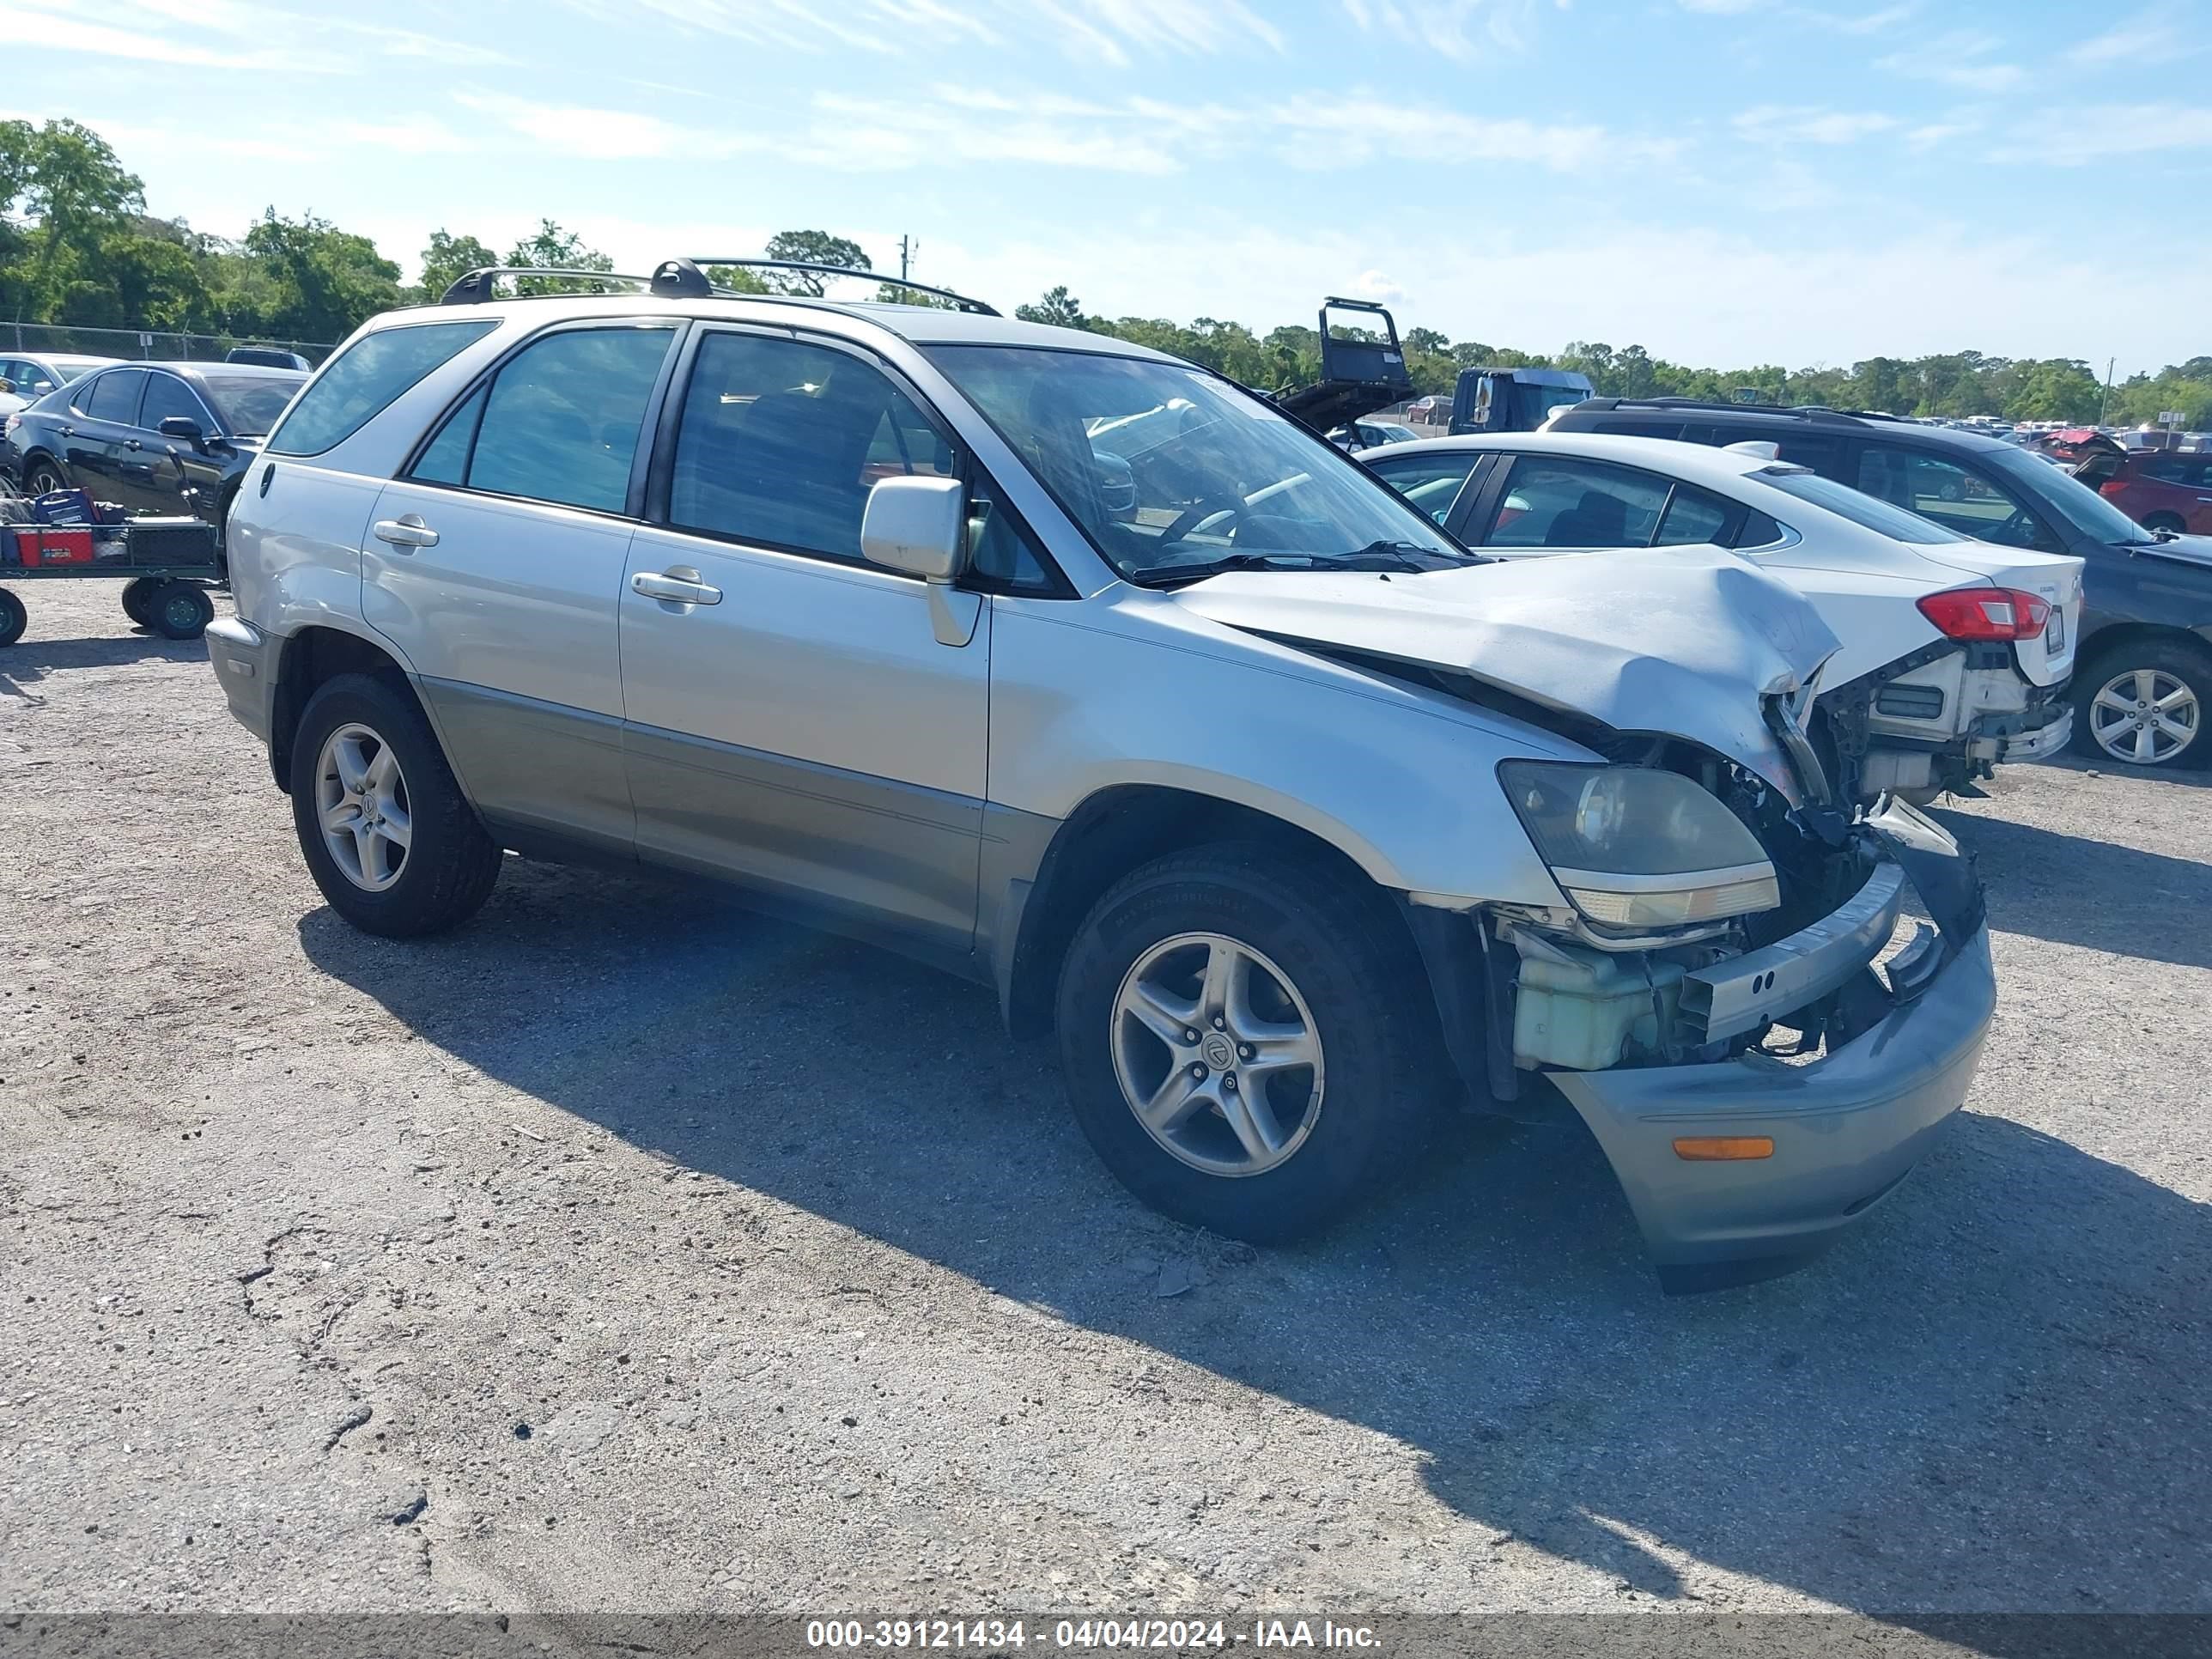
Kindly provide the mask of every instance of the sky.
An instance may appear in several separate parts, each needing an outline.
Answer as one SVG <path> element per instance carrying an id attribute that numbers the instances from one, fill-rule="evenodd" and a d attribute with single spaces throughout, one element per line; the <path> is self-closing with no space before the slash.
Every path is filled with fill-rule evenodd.
<path id="1" fill-rule="evenodd" d="M 2036 0 L 652 0 L 295 7 L 268 0 L 0 0 L 13 67 L 0 114 L 74 118 L 101 131 L 145 182 L 152 210 L 233 237 L 267 205 L 362 231 L 410 270 L 430 229 L 472 234 L 500 249 L 549 216 L 636 270 L 672 253 L 754 253 L 775 230 L 817 228 L 854 238 L 881 270 L 913 239 L 913 273 L 1007 309 L 1064 283 L 1090 313 L 1309 324 L 1325 294 L 1380 298 L 1408 326 L 1536 351 L 1597 340 L 1702 366 L 1841 366 L 1873 353 L 2116 358 L 2121 377 L 2212 349 L 2212 0 L 2113 7 Z"/>

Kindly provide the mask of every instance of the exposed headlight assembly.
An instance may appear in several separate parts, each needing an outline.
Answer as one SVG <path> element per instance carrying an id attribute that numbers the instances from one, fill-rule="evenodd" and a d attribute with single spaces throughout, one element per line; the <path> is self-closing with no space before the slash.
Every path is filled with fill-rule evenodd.
<path id="1" fill-rule="evenodd" d="M 1647 768 L 1516 761 L 1499 765 L 1500 781 L 1536 849 L 1578 911 L 1591 923 L 1618 928 L 1672 927 L 1772 909 L 1781 902 L 1776 872 L 1752 832 L 1718 800 L 1686 776 Z"/>

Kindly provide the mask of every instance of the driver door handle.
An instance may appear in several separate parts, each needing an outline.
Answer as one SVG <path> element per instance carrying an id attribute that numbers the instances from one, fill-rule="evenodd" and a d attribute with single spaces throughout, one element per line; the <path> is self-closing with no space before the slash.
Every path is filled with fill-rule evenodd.
<path id="1" fill-rule="evenodd" d="M 631 576 L 631 589 L 641 596 L 669 602 L 709 606 L 721 603 L 721 589 L 704 582 L 696 569 L 678 566 L 661 574 L 639 571 Z"/>
<path id="2" fill-rule="evenodd" d="M 428 526 L 418 514 L 410 513 L 394 520 L 380 520 L 374 525 L 374 532 L 377 538 L 403 551 L 437 545 L 439 533 Z"/>
<path id="3" fill-rule="evenodd" d="M 134 438 L 125 440 L 123 447 L 127 450 L 134 452 L 141 450 L 143 446 L 140 441 Z"/>

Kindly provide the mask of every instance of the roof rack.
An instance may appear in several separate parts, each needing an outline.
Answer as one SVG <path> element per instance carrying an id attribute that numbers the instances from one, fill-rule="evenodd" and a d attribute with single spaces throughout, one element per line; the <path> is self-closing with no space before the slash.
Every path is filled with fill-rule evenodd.
<path id="1" fill-rule="evenodd" d="M 469 271 L 452 283 L 442 295 L 441 304 L 482 303 L 494 300 L 496 281 L 501 277 L 538 276 L 592 281 L 604 284 L 626 283 L 642 288 L 657 297 L 701 298 L 733 291 L 716 289 L 693 262 L 677 258 L 662 262 L 650 276 L 561 267 L 514 266 L 483 267 Z"/>
<path id="2" fill-rule="evenodd" d="M 1002 315 L 993 306 L 951 290 L 862 269 L 815 262 L 787 260 L 759 257 L 689 256 L 685 260 L 669 262 L 688 264 L 695 268 L 725 267 L 792 270 L 866 280 L 913 292 L 930 295 L 952 301 L 960 310 L 994 318 Z"/>
<path id="3" fill-rule="evenodd" d="M 1856 418 L 1850 413 L 1809 405 L 1789 407 L 1672 396 L 1640 398 L 1599 398 L 1584 400 L 1577 408 L 1607 410 L 1620 408 L 1708 410 L 1737 415 L 1750 414 L 1788 417 L 1808 421 L 1844 421 Z"/>

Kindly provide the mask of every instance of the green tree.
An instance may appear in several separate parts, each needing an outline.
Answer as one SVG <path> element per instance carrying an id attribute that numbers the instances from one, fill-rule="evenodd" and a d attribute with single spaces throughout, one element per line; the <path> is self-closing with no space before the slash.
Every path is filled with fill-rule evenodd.
<path id="1" fill-rule="evenodd" d="M 550 218 L 543 218 L 538 232 L 517 242 L 504 262 L 508 265 L 605 272 L 613 270 L 612 258 L 586 245 L 577 233 L 565 229 Z M 516 291 L 527 295 L 570 291 L 569 286 L 556 278 L 517 278 Z"/>
<path id="2" fill-rule="evenodd" d="M 452 283 L 471 270 L 499 265 L 501 261 L 490 247 L 472 235 L 453 235 L 442 228 L 433 231 L 419 258 L 422 274 L 416 292 L 420 300 L 432 303 L 441 298 Z"/>
<path id="3" fill-rule="evenodd" d="M 1029 322 L 1077 329 L 1085 328 L 1089 324 L 1079 302 L 1064 285 L 1059 285 L 1048 291 L 1035 303 L 1017 306 L 1015 314 L 1018 319 Z"/>
<path id="4" fill-rule="evenodd" d="M 123 167 L 113 150 L 97 133 L 73 120 L 58 118 L 33 129 L 27 121 L 0 123 L 0 213 L 20 212 L 37 222 L 27 265 L 16 264 L 9 286 L 16 316 L 48 314 L 59 298 L 54 287 L 69 258 L 88 269 L 96 264 L 100 239 L 120 217 L 143 212 L 143 182 Z"/>
<path id="5" fill-rule="evenodd" d="M 873 270 L 868 257 L 856 242 L 817 229 L 781 232 L 769 240 L 764 255 L 769 258 L 837 266 L 863 270 Z M 825 292 L 825 278 L 815 273 L 804 271 L 769 271 L 762 273 L 764 280 L 775 291 L 818 297 Z"/>
<path id="6" fill-rule="evenodd" d="M 336 341 L 370 315 L 399 303 L 399 266 L 379 255 L 369 239 L 343 231 L 312 216 L 295 221 L 283 218 L 271 208 L 246 233 L 240 251 L 269 279 L 258 321 L 262 331 L 278 337 L 307 341 Z"/>

